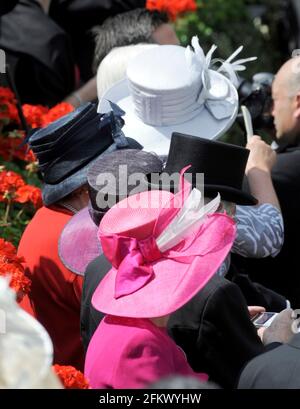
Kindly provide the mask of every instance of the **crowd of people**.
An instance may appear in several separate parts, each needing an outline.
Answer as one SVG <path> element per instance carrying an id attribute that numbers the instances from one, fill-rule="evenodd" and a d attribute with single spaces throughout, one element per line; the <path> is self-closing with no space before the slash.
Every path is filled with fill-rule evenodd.
<path id="1" fill-rule="evenodd" d="M 145 1 L 49 0 L 19 0 L 15 5 L 2 1 L 0 8 L 0 46 L 6 53 L 9 70 L 21 102 L 52 105 L 64 100 L 72 104 L 75 110 L 44 128 L 31 131 L 27 143 L 37 158 L 43 185 L 42 192 L 43 204 L 25 229 L 18 247 L 18 257 L 24 257 L 27 277 L 31 280 L 31 290 L 17 306 L 11 299 L 7 286 L 0 279 L 0 307 L 18 317 L 12 332 L 26 333 L 26 337 L 12 337 L 13 345 L 19 344 L 20 359 L 24 360 L 24 344 L 28 343 L 33 366 L 26 365 L 27 384 L 16 376 L 12 384 L 17 387 L 60 387 L 48 370 L 51 364 L 70 365 L 83 372 L 92 389 L 108 389 L 170 387 L 172 377 L 175 387 L 243 389 L 275 388 L 300 388 L 298 354 L 300 350 L 297 309 L 300 304 L 300 278 L 297 261 L 300 189 L 300 57 L 292 58 L 281 67 L 272 85 L 273 114 L 278 148 L 275 152 L 259 135 L 253 135 L 244 147 L 218 141 L 235 123 L 239 109 L 237 74 L 248 63 L 255 64 L 254 57 L 235 60 L 240 49 L 223 61 L 215 59 L 215 45 L 205 54 L 196 35 L 189 46 L 182 48 L 165 12 L 145 9 Z M 269 326 L 255 327 L 253 319 L 263 312 L 278 313 Z M 10 336 L 9 328 L 0 338 L 1 349 L 9 348 L 5 338 Z"/>

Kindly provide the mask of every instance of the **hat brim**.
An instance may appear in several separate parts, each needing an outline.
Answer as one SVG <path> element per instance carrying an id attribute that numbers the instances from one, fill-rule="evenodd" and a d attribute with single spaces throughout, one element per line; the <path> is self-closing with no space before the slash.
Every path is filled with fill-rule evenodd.
<path id="1" fill-rule="evenodd" d="M 101 245 L 97 235 L 98 228 L 96 220 L 105 213 L 94 209 L 91 203 L 90 206 L 83 209 L 74 215 L 65 226 L 60 236 L 58 247 L 59 256 L 66 267 L 74 273 L 83 276 L 89 263 L 103 253 Z M 130 173 L 138 172 L 144 174 L 149 171 L 157 172 L 161 171 L 162 163 L 160 159 L 143 151 L 134 149 L 123 149 L 108 156 L 109 160 L 102 160 L 95 163 L 95 169 L 92 168 L 93 164 L 89 164 L 88 172 L 94 171 L 93 178 L 96 174 L 115 169 L 123 163 L 127 164 Z M 92 178 L 90 173 L 88 182 L 91 188 Z M 140 189 L 147 190 L 147 186 L 142 187 L 140 183 Z M 117 196 L 114 196 L 114 201 L 117 201 Z M 110 168 L 106 169 L 108 165 L 110 161 Z M 134 191 L 137 191 L 135 186 Z"/>
<path id="2" fill-rule="evenodd" d="M 72 175 L 64 180 L 57 184 L 50 184 L 44 183 L 42 189 L 42 196 L 43 202 L 45 206 L 49 206 L 57 202 L 68 195 L 73 192 L 80 187 L 84 185 L 87 181 L 87 175 L 89 166 L 95 161 L 93 159 L 89 164 L 82 168 Z"/>
<path id="3" fill-rule="evenodd" d="M 194 257 L 192 262 L 188 265 L 171 259 L 163 258 L 161 260 L 151 263 L 155 274 L 154 279 L 137 291 L 129 295 L 116 299 L 114 296 L 117 271 L 114 267 L 111 269 L 99 284 L 92 298 L 92 303 L 94 308 L 104 313 L 123 317 L 144 318 L 151 318 L 165 316 L 175 311 L 184 305 L 196 294 L 201 290 L 216 272 L 228 254 L 235 238 L 235 231 L 234 222 L 224 215 L 218 214 L 209 219 L 208 225 L 201 236 L 195 239 L 199 242 L 199 248 L 207 249 L 210 245 L 207 241 L 214 241 L 215 245 L 214 250 L 207 253 L 203 251 L 204 255 Z M 221 224 L 217 225 L 217 220 L 224 219 Z M 204 241 L 204 237 L 208 240 Z"/>
<path id="4" fill-rule="evenodd" d="M 101 245 L 97 235 L 98 228 L 90 217 L 88 206 L 74 215 L 65 226 L 59 238 L 58 249 L 59 256 L 64 265 L 75 274 L 83 276 L 89 263 L 103 253 Z"/>
<path id="5" fill-rule="evenodd" d="M 48 333 L 45 329 L 36 319 L 22 309 L 20 307 L 17 312 L 19 321 L 23 320 L 22 321 L 24 332 L 26 334 L 30 334 L 31 343 L 39 353 L 35 357 L 34 363 L 31 363 L 31 378 L 29 381 L 30 385 L 34 385 L 39 383 L 40 379 L 44 379 L 48 372 L 53 362 L 53 346 L 52 342 Z M 28 387 L 28 379 L 27 382 L 21 374 L 21 376 L 23 379 L 23 386 L 20 386 L 20 381 L 18 384 L 18 388 L 23 387 L 25 388 Z M 19 338 L 18 346 L 22 341 L 25 347 L 24 339 L 23 341 L 21 336 L 21 339 L 19 334 Z M 11 343 L 13 339 L 17 340 L 16 334 L 12 339 Z M 30 366 L 26 364 L 27 368 Z M 2 364 L 5 365 L 5 362 Z"/>
<path id="6" fill-rule="evenodd" d="M 104 113 L 109 112 L 110 108 L 109 100 L 115 103 L 126 112 L 124 117 L 125 123 L 123 130 L 126 136 L 135 139 L 144 146 L 144 150 L 157 153 L 159 155 L 168 155 L 171 137 L 173 132 L 185 133 L 212 140 L 216 139 L 225 133 L 233 124 L 236 118 L 238 111 L 238 94 L 236 89 L 233 85 L 227 78 L 212 70 L 212 81 L 215 76 L 222 77 L 222 80 L 226 81 L 229 87 L 229 92 L 227 100 L 233 102 L 231 116 L 222 120 L 215 119 L 205 106 L 203 108 L 199 115 L 192 119 L 181 124 L 169 126 L 157 127 L 145 124 L 135 113 L 133 101 L 129 91 L 127 79 L 120 81 L 109 89 L 103 96 L 98 105 L 98 113 Z"/>
<path id="7" fill-rule="evenodd" d="M 221 199 L 227 201 L 232 202 L 238 205 L 243 205 L 245 206 L 250 205 L 255 205 L 259 202 L 255 197 L 243 191 L 230 187 L 219 185 L 204 185 L 204 190 L 205 196 L 211 197 L 215 197 L 219 192 L 221 196 Z"/>
<path id="8" fill-rule="evenodd" d="M 55 203 L 68 195 L 87 183 L 87 178 L 89 167 L 95 163 L 99 158 L 106 154 L 116 151 L 118 147 L 116 143 L 113 143 L 110 147 L 90 161 L 90 162 L 73 174 L 68 177 L 57 184 L 44 184 L 42 188 L 42 197 L 44 205 L 48 206 Z M 142 149 L 142 146 L 137 142 L 131 138 L 127 138 L 129 145 L 125 149 Z"/>
<path id="9" fill-rule="evenodd" d="M 229 186 L 209 184 L 204 184 L 204 194 L 206 197 L 213 198 L 219 194 L 221 195 L 221 199 L 227 201 L 232 202 L 238 205 L 255 205 L 259 202 L 255 197 L 242 190 L 237 189 Z M 157 190 L 159 189 L 168 191 L 171 188 L 175 188 L 168 185 L 161 185 L 149 182 L 149 175 L 147 175 L 147 185 L 149 190 Z"/>

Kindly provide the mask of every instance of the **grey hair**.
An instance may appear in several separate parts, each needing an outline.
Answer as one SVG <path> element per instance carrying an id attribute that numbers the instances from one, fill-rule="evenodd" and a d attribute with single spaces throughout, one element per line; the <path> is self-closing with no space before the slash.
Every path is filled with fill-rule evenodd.
<path id="1" fill-rule="evenodd" d="M 105 20 L 101 26 L 95 27 L 92 30 L 95 40 L 95 54 L 93 68 L 95 72 L 99 65 L 104 58 L 113 48 L 118 47 L 141 43 L 154 43 L 152 35 L 157 28 L 168 22 L 167 14 L 156 10 L 151 11 L 144 8 L 139 8 L 118 14 Z"/>

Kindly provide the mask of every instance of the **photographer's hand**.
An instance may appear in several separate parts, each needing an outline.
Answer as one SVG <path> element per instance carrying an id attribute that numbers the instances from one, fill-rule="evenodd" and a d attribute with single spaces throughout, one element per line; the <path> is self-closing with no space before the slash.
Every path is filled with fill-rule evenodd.
<path id="1" fill-rule="evenodd" d="M 276 151 L 272 150 L 271 146 L 266 143 L 262 140 L 260 136 L 254 135 L 247 144 L 246 148 L 250 150 L 250 152 L 246 168 L 246 174 L 250 172 L 251 170 L 256 169 L 269 173 L 270 173 L 276 161 L 277 156 Z"/>
<path id="2" fill-rule="evenodd" d="M 245 173 L 246 173 L 248 180 L 251 194 L 258 199 L 259 204 L 269 203 L 276 207 L 280 210 L 280 205 L 275 191 L 273 185 L 271 175 L 271 171 L 276 161 L 277 156 L 270 146 L 263 141 L 258 135 L 254 135 L 246 146 L 250 151 L 250 152 Z"/>

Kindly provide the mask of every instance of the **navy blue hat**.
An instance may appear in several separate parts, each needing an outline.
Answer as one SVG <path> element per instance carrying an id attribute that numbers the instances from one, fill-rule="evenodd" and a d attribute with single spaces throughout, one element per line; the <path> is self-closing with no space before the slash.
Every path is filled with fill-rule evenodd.
<path id="1" fill-rule="evenodd" d="M 37 157 L 39 164 L 39 169 L 43 177 L 44 183 L 42 194 L 44 205 L 51 205 L 76 190 L 87 182 L 87 174 L 89 166 L 98 158 L 103 155 L 122 148 L 131 149 L 142 149 L 142 146 L 138 144 L 135 140 L 125 137 L 121 129 L 124 123 L 122 117 L 125 113 L 114 104 L 110 113 L 102 115 L 97 113 L 96 104 L 88 103 L 83 105 L 71 113 L 50 124 L 48 127 L 38 130 L 30 136 L 29 145 Z"/>

